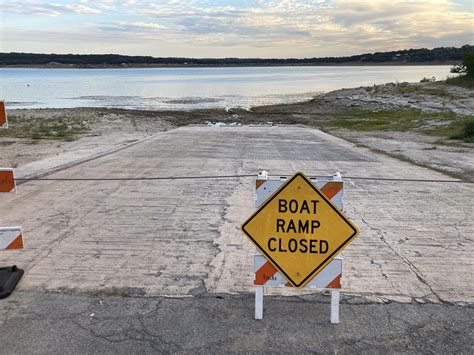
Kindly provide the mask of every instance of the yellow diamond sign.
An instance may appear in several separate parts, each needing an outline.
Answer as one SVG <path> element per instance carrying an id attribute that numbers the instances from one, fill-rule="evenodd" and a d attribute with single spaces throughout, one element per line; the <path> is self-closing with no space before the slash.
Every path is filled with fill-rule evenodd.
<path id="1" fill-rule="evenodd" d="M 242 225 L 242 231 L 255 245 L 264 256 L 277 268 L 294 287 L 303 287 L 355 238 L 359 232 L 355 226 L 304 174 L 299 172 L 285 183 L 259 207 L 257 211 Z"/>

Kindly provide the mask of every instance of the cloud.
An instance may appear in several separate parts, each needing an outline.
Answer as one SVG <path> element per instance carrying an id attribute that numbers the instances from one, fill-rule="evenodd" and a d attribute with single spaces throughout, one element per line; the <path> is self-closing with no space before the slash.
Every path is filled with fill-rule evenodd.
<path id="1" fill-rule="evenodd" d="M 164 22 L 168 23 L 167 31 L 171 40 L 196 44 L 206 44 L 214 46 L 246 46 L 255 48 L 280 46 L 290 48 L 294 47 L 320 48 L 324 45 L 346 45 L 347 49 L 354 48 L 355 52 L 363 51 L 369 44 L 377 50 L 388 45 L 404 45 L 408 46 L 421 43 L 417 37 L 430 38 L 442 38 L 453 34 L 457 30 L 460 35 L 466 33 L 472 25 L 473 18 L 472 14 L 455 11 L 460 7 L 452 2 L 445 0 L 416 1 L 356 0 L 313 1 L 309 0 L 255 1 L 251 6 L 219 5 L 211 6 L 201 1 L 186 1 L 174 0 L 136 4 L 135 9 L 151 23 Z M 134 23 L 127 26 L 131 30 L 136 30 Z M 150 26 L 149 31 L 156 30 Z"/>
<path id="2" fill-rule="evenodd" d="M 77 29 L 57 28 L 61 39 L 70 36 L 76 42 L 82 34 L 84 43 L 99 42 L 112 39 L 119 49 L 121 43 L 132 43 L 136 54 L 171 55 L 182 55 L 195 56 L 202 52 L 206 56 L 270 56 L 283 57 L 296 56 L 347 55 L 375 51 L 393 50 L 410 47 L 434 47 L 442 45 L 461 45 L 472 41 L 472 26 L 474 15 L 458 4 L 448 0 L 407 1 L 387 0 L 275 0 L 236 1 L 180 0 L 141 1 L 130 0 L 72 0 L 65 4 L 40 4 L 30 1 L 9 1 L 7 11 L 52 16 L 67 13 L 82 13 L 97 14 L 96 21 L 81 24 Z M 159 47 L 161 52 L 151 52 Z M 51 33 L 45 38 L 53 38 Z M 12 31 L 21 31 L 12 27 Z M 163 48 L 170 52 L 163 53 Z"/>
<path id="3" fill-rule="evenodd" d="M 332 5 L 329 11 L 331 17 L 335 22 L 350 26 L 355 24 L 377 22 L 384 21 L 390 19 L 403 20 L 403 17 L 410 17 L 416 14 L 423 14 L 427 15 L 433 13 L 441 13 L 452 10 L 458 5 L 443 0 L 435 1 L 393 1 L 381 0 L 377 1 L 359 0 L 354 1 L 340 0 L 335 0 Z"/>
<path id="4" fill-rule="evenodd" d="M 82 14 L 100 14 L 101 10 L 79 3 L 73 4 L 59 4 L 53 3 L 49 4 L 27 1 L 10 1 L 2 4 L 2 10 L 6 13 L 14 13 L 28 15 L 48 16 L 55 17 L 65 13 Z"/>
<path id="5" fill-rule="evenodd" d="M 166 27 L 161 25 L 157 23 L 135 22 L 131 23 L 125 22 L 108 22 L 101 25 L 100 24 L 97 28 L 102 30 L 106 32 L 107 31 L 119 32 L 130 33 L 149 33 L 158 31 L 166 29 Z"/>

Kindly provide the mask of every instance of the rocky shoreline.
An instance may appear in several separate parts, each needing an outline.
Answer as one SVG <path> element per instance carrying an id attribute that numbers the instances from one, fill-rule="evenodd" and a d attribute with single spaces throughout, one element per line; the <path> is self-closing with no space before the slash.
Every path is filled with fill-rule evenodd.
<path id="1" fill-rule="evenodd" d="M 159 132 L 191 124 L 221 125 L 226 124 L 263 124 L 267 125 L 300 124 L 314 127 L 368 148 L 469 181 L 474 181 L 474 144 L 431 133 L 462 119 L 472 120 L 474 113 L 474 89 L 448 85 L 442 82 L 423 83 L 391 83 L 383 85 L 338 90 L 316 96 L 311 101 L 293 104 L 256 107 L 250 110 L 236 109 L 227 110 L 211 109 L 188 111 L 154 111 L 96 108 L 7 110 L 17 126 L 27 127 L 30 132 L 42 125 L 42 120 L 67 122 L 65 130 L 72 129 L 77 125 L 88 128 L 73 135 L 68 135 L 68 141 L 52 135 L 38 138 L 12 134 L 0 134 L 0 166 L 22 168 L 26 173 L 30 164 L 56 157 L 60 161 L 63 155 L 74 157 L 74 152 L 99 152 L 133 142 Z M 367 120 L 376 112 L 400 113 L 400 117 L 410 116 L 411 120 L 402 127 L 388 126 L 382 129 L 375 127 L 354 128 L 351 123 Z"/>

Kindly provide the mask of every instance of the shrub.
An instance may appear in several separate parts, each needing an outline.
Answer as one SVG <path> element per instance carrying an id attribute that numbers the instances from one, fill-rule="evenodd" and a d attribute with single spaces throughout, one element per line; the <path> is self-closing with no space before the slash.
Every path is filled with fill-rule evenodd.
<path id="1" fill-rule="evenodd" d="M 419 81 L 422 83 L 431 82 L 435 82 L 436 80 L 436 79 L 434 76 L 430 78 L 424 77 Z"/>
<path id="2" fill-rule="evenodd" d="M 471 79 L 474 79 L 474 52 L 472 52 L 464 54 L 463 58 L 462 63 L 458 65 L 454 65 L 451 69 L 451 73 L 456 73 Z"/>
<path id="3" fill-rule="evenodd" d="M 453 136 L 451 138 L 464 140 L 466 142 L 470 143 L 474 142 L 474 120 L 465 120 L 463 123 L 460 133 Z"/>

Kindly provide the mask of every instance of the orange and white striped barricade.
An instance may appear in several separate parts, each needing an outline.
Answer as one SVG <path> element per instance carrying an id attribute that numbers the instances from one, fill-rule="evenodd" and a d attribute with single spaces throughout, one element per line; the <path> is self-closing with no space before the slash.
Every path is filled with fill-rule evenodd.
<path id="1" fill-rule="evenodd" d="M 0 299 L 8 297 L 14 290 L 24 274 L 24 270 L 20 269 L 15 265 L 7 267 L 0 267 Z M 0 227 L 0 251 L 6 251 L 18 249 L 23 249 L 23 235 L 21 227 Z"/>
<path id="2" fill-rule="evenodd" d="M 254 259 L 254 285 L 256 286 L 255 299 L 255 319 L 263 319 L 263 291 L 264 287 L 292 287 L 278 270 L 257 250 Z M 339 303 L 342 273 L 342 257 L 336 257 L 322 270 L 317 274 L 313 278 L 305 287 L 311 289 L 328 289 L 331 293 L 331 323 L 339 323 Z M 310 179 L 324 195 L 339 209 L 343 210 L 343 182 L 340 173 L 337 173 L 333 176 L 320 179 Z M 256 186 L 255 207 L 257 208 L 275 192 L 287 179 L 283 177 L 278 179 L 269 179 L 267 171 L 263 171 L 258 174 L 256 182 Z"/>
<path id="3" fill-rule="evenodd" d="M 7 118 L 5 102 L 4 101 L 0 101 L 0 128 L 8 128 L 8 122 Z"/>
<path id="4" fill-rule="evenodd" d="M 23 235 L 21 227 L 0 227 L 0 250 L 13 249 L 23 249 Z M 9 168 L 0 168 L 0 193 L 7 193 L 15 191 L 16 193 L 16 187 L 13 169 Z M 2 213 L 1 205 L 0 207 L 0 213 Z"/>
<path id="5" fill-rule="evenodd" d="M 9 168 L 0 168 L 0 193 L 7 193 L 12 192 L 16 190 L 16 186 L 15 182 L 14 173 L 13 169 Z"/>
<path id="6" fill-rule="evenodd" d="M 21 269 L 14 265 L 10 267 L 0 267 L 0 299 L 7 297 L 11 294 L 22 277 L 25 272 Z M 0 227 L 0 251 L 8 250 L 23 249 L 24 245 L 22 228 L 18 226 L 12 227 Z M 8 193 L 16 190 L 14 174 L 13 169 L 7 168 L 0 168 L 0 193 Z M 2 212 L 2 208 L 0 205 L 0 215 Z"/>
<path id="7" fill-rule="evenodd" d="M 0 227 L 0 251 L 4 250 L 23 249 L 24 244 L 23 243 L 23 237 L 22 228 L 18 226 L 13 227 Z"/>

